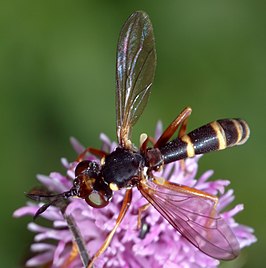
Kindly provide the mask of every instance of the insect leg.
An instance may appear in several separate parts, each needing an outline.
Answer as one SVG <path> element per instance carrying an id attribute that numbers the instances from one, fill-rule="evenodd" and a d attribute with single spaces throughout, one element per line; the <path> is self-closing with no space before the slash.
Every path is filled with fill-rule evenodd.
<path id="1" fill-rule="evenodd" d="M 87 267 L 88 268 L 92 268 L 92 266 L 95 260 L 106 250 L 110 243 L 117 229 L 124 217 L 131 203 L 132 197 L 132 189 L 128 189 L 126 192 L 122 205 L 121 210 L 116 221 L 116 223 L 113 229 L 108 235 L 100 249 L 97 251 L 90 261 Z"/>
<path id="2" fill-rule="evenodd" d="M 87 148 L 77 157 L 76 161 L 79 162 L 83 161 L 87 153 L 90 153 L 100 158 L 100 159 L 104 159 L 106 157 L 107 153 L 101 150 L 89 147 Z"/>
<path id="3" fill-rule="evenodd" d="M 187 122 L 188 118 L 190 115 L 192 111 L 193 110 L 189 107 L 186 107 L 172 122 L 163 133 L 157 141 L 154 147 L 157 148 L 158 148 L 166 144 L 169 140 L 174 134 L 180 125 L 180 131 L 179 129 L 178 137 L 180 137 L 184 135 L 186 130 Z"/>
<path id="4" fill-rule="evenodd" d="M 147 148 L 148 142 L 151 142 L 154 146 L 155 144 L 156 143 L 154 138 L 153 137 L 147 136 L 148 135 L 144 133 L 140 135 L 140 150 L 141 152 L 145 152 Z"/>
<path id="5" fill-rule="evenodd" d="M 142 213 L 150 207 L 150 203 L 147 203 L 142 206 L 138 208 L 138 214 L 137 225 L 137 229 L 140 229 L 141 228 L 142 220 Z"/>

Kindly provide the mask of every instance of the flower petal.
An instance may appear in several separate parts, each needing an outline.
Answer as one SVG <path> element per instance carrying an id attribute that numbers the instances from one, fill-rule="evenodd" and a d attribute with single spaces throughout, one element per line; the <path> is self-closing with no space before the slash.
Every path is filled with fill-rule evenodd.
<path id="1" fill-rule="evenodd" d="M 52 260 L 53 256 L 53 252 L 51 251 L 47 251 L 34 257 L 30 259 L 26 262 L 26 266 L 29 267 L 37 267 L 45 264 Z"/>

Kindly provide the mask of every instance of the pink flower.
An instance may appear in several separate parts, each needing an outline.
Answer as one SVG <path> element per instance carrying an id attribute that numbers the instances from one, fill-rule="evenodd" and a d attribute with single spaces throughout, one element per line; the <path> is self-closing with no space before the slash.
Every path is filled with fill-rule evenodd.
<path id="1" fill-rule="evenodd" d="M 110 245 L 107 249 L 96 261 L 94 267 L 154 267 L 172 267 L 215 267 L 219 266 L 219 261 L 208 256 L 197 249 L 183 237 L 151 206 L 144 212 L 143 223 L 141 230 L 137 229 L 138 208 L 147 203 L 138 190 L 133 189 L 133 199 L 130 209 L 116 232 Z M 28 223 L 28 229 L 36 234 L 30 250 L 36 254 L 26 262 L 26 266 L 33 267 L 51 263 L 51 267 L 82 267 L 82 263 L 78 254 L 70 264 L 66 264 L 72 249 L 72 235 L 65 220 L 59 208 L 51 206 L 40 216 L 51 222 L 51 227 L 44 227 L 34 222 Z M 70 202 L 66 209 L 65 214 L 73 217 L 86 244 L 90 257 L 99 249 L 107 235 L 113 228 L 121 206 L 125 190 L 115 192 L 109 205 L 100 209 L 89 207 L 83 199 L 71 198 Z M 186 173 L 181 167 L 179 162 L 166 165 L 159 174 L 155 174 L 173 182 L 189 186 L 214 195 L 220 195 L 218 211 L 223 211 L 234 200 L 233 189 L 225 191 L 225 187 L 231 183 L 227 180 L 207 181 L 214 174 L 210 169 L 196 179 L 199 157 L 185 159 Z M 62 163 L 66 170 L 67 177 L 55 171 L 48 176 L 38 175 L 37 179 L 50 191 L 61 193 L 70 189 L 74 178 L 74 170 L 77 163 L 69 163 L 66 159 L 62 159 Z M 243 205 L 237 205 L 232 209 L 221 213 L 222 217 L 226 220 L 238 239 L 241 249 L 257 241 L 252 228 L 237 223 L 233 217 L 239 212 L 243 210 Z M 14 211 L 14 217 L 20 217 L 28 215 L 34 216 L 37 210 L 43 204 L 38 205 L 29 201 L 26 206 Z M 101 133 L 102 151 L 111 152 L 116 148 L 117 144 L 109 140 L 105 135 Z M 78 141 L 72 138 L 71 142 L 76 152 L 79 154 L 85 149 Z M 154 137 L 158 138 L 161 132 L 162 127 L 159 123 Z M 89 160 L 96 160 L 92 155 Z M 54 240 L 53 245 L 48 241 Z"/>

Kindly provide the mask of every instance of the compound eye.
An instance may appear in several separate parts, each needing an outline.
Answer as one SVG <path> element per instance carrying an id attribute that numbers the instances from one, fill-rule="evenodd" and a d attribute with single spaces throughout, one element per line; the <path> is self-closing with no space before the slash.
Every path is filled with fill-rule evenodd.
<path id="1" fill-rule="evenodd" d="M 79 162 L 79 163 L 76 167 L 75 171 L 75 175 L 76 177 L 82 173 L 90 167 L 92 162 L 88 160 L 86 160 Z"/>
<path id="2" fill-rule="evenodd" d="M 104 207 L 109 204 L 109 199 L 106 195 L 101 192 L 94 190 L 92 190 L 92 191 L 85 199 L 86 202 L 91 206 L 95 208 L 100 208 Z"/>

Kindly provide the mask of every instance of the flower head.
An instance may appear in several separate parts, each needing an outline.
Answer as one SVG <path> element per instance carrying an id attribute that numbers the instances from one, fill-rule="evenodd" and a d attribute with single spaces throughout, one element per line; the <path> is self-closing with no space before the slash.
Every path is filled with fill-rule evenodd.
<path id="1" fill-rule="evenodd" d="M 215 267 L 219 266 L 219 261 L 208 256 L 197 249 L 183 237 L 151 206 L 143 213 L 141 229 L 137 228 L 138 214 L 138 209 L 147 203 L 138 190 L 133 188 L 133 200 L 128 212 L 116 232 L 109 247 L 97 260 L 94 267 L 204 267 Z M 51 227 L 44 227 L 34 222 L 28 223 L 28 229 L 36 234 L 31 249 L 36 255 L 27 261 L 26 266 L 33 267 L 51 263 L 50 267 L 81 267 L 82 263 L 77 253 L 70 261 L 70 255 L 73 251 L 73 238 L 66 221 L 58 207 L 50 206 L 41 216 L 52 223 Z M 107 235 L 112 229 L 119 213 L 124 195 L 124 190 L 115 192 L 112 200 L 108 206 L 100 209 L 90 207 L 84 200 L 77 198 L 72 198 L 65 211 L 65 215 L 70 215 L 74 218 L 88 251 L 91 256 L 100 248 Z M 220 195 L 217 211 L 221 211 L 234 200 L 233 190 L 225 191 L 225 187 L 229 185 L 230 181 L 226 180 L 207 181 L 212 176 L 213 171 L 207 171 L 196 180 L 199 156 L 185 160 L 185 170 L 178 161 L 167 165 L 157 175 L 173 182 L 195 188 L 213 195 Z M 60 193 L 69 190 L 72 186 L 76 162 L 70 163 L 65 159 L 61 161 L 66 170 L 66 176 L 56 172 L 52 173 L 48 176 L 38 175 L 37 179 L 51 191 Z M 242 248 L 255 242 L 256 238 L 251 228 L 237 223 L 233 217 L 243 209 L 243 205 L 237 205 L 233 209 L 220 213 L 235 234 Z M 26 206 L 14 211 L 14 217 L 21 217 L 27 215 L 34 215 L 40 206 L 29 201 Z M 113 151 L 117 145 L 109 140 L 105 135 L 101 134 L 102 150 L 108 153 Z M 78 155 L 85 149 L 77 140 L 71 139 L 72 144 Z M 162 127 L 159 123 L 156 129 L 155 138 L 160 136 Z M 90 160 L 98 161 L 93 156 L 89 156 Z M 49 243 L 53 239 L 53 244 Z"/>

